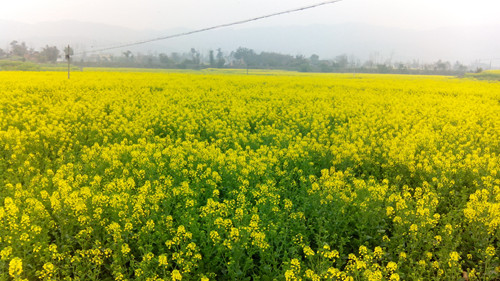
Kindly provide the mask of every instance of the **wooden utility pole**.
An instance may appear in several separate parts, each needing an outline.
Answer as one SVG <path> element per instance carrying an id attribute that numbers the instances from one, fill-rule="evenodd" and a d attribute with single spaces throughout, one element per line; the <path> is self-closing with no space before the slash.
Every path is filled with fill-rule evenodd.
<path id="1" fill-rule="evenodd" d="M 68 79 L 70 79 L 70 45 L 68 44 L 67 50 L 66 57 L 68 64 Z"/>

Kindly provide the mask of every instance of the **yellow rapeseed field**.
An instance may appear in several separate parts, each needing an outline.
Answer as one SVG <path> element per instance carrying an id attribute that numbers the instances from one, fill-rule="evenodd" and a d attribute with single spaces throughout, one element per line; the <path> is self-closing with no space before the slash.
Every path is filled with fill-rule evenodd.
<path id="1" fill-rule="evenodd" d="M 264 72 L 254 75 L 203 73 L 146 73 L 78 72 L 68 81 L 63 73 L 0 72 L 0 280 L 387 280 L 496 280 L 500 277 L 500 83 L 443 77 L 372 75 L 296 75 Z"/>

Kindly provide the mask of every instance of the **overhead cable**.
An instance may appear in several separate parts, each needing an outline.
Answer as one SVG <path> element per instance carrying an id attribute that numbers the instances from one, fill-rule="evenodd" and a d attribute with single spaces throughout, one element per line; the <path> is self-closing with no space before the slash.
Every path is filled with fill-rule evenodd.
<path id="1" fill-rule="evenodd" d="M 307 6 L 302 7 L 283 11 L 261 16 L 229 23 L 217 25 L 209 27 L 186 32 L 179 33 L 171 35 L 154 38 L 130 43 L 127 43 L 110 47 L 100 48 L 92 50 L 85 52 L 76 53 L 75 55 L 82 55 L 80 54 L 99 52 L 115 49 L 139 45 L 156 41 L 164 40 L 179 37 L 185 36 L 193 34 L 207 31 L 246 23 L 263 19 L 285 14 L 292 13 L 314 8 L 325 5 L 336 3 L 343 0 L 329 0 L 331 1 L 326 1 Z"/>

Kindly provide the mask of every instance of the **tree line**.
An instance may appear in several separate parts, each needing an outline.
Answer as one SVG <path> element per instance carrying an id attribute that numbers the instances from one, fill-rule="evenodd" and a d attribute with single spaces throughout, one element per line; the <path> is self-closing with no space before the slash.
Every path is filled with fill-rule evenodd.
<path id="1" fill-rule="evenodd" d="M 18 42 L 16 39 L 9 44 L 11 50 L 4 50 L 0 48 L 0 59 L 10 59 L 14 60 L 27 61 L 39 63 L 56 63 L 60 59 L 65 57 L 68 53 L 71 55 L 73 54 L 73 50 L 71 48 L 65 47 L 62 52 L 55 46 L 51 46 L 47 45 L 38 51 L 33 48 L 28 47 L 25 42 Z"/>
<path id="2" fill-rule="evenodd" d="M 135 53 L 129 50 L 124 51 L 119 54 L 84 54 L 73 58 L 72 63 L 81 67 L 123 67 L 146 68 L 191 69 L 216 68 L 278 69 L 305 72 L 332 72 L 343 73 L 347 72 L 368 73 L 432 74 L 457 75 L 472 71 L 476 72 L 481 70 L 468 67 L 458 61 L 454 63 L 440 60 L 432 63 L 422 63 L 416 60 L 410 62 L 394 61 L 390 58 L 383 59 L 378 56 L 371 56 L 368 60 L 362 61 L 356 57 L 345 54 L 341 54 L 331 59 L 321 59 L 316 53 L 308 57 L 301 55 L 292 55 L 263 51 L 259 53 L 252 49 L 239 46 L 237 50 L 229 52 L 223 52 L 221 48 L 203 53 L 192 47 L 188 52 L 154 53 L 143 54 L 139 52 Z M 0 49 L 0 59 L 6 59 L 28 61 L 38 63 L 55 63 L 59 60 L 63 61 L 68 52 L 73 55 L 73 50 L 65 48 L 61 51 L 55 46 L 46 45 L 38 51 L 27 47 L 25 42 L 11 41 L 9 51 Z"/>

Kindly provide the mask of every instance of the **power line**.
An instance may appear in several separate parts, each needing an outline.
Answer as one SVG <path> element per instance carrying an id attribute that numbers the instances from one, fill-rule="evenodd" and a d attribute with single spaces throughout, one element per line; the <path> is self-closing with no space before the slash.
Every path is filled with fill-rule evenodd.
<path id="1" fill-rule="evenodd" d="M 209 27 L 181 33 L 150 39 L 123 44 L 111 47 L 107 47 L 93 50 L 86 52 L 82 52 L 74 54 L 76 55 L 82 55 L 80 54 L 99 52 L 115 49 L 133 46 L 147 43 L 179 37 L 221 28 L 250 22 L 272 17 L 285 14 L 301 11 L 314 8 L 325 5 L 336 3 L 343 0 L 330 0 L 311 5 L 293 9 L 287 10 L 266 15 L 230 23 L 222 24 Z"/>

